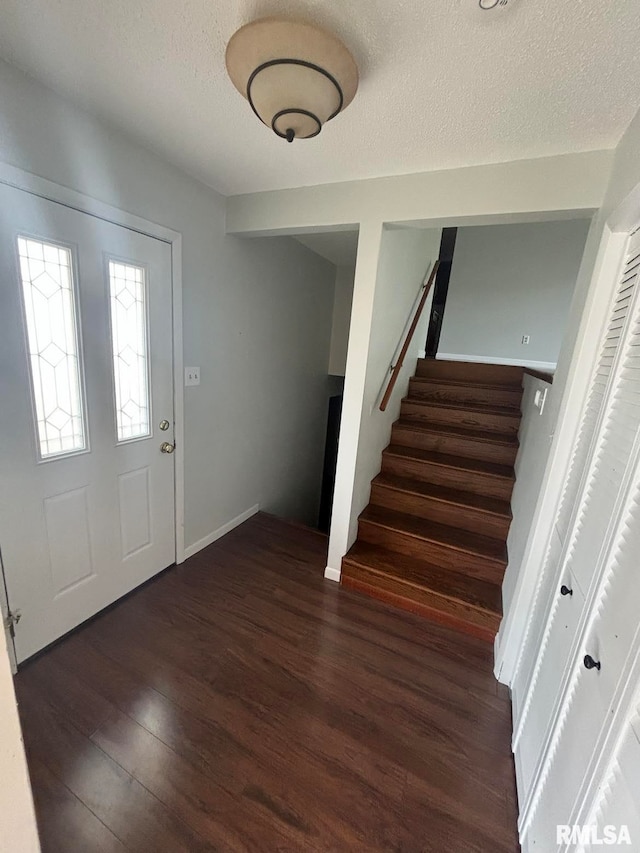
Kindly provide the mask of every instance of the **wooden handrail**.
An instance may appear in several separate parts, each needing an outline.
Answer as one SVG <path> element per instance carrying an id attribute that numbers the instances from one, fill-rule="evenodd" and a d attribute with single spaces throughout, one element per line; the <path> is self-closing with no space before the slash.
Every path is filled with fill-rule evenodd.
<path id="1" fill-rule="evenodd" d="M 430 274 L 428 279 L 424 285 L 423 293 L 417 308 L 396 363 L 392 368 L 391 376 L 379 407 L 380 411 L 385 411 L 392 394 L 399 375 L 401 370 L 409 347 L 421 316 L 428 296 L 430 292 L 440 261 L 436 260 Z"/>

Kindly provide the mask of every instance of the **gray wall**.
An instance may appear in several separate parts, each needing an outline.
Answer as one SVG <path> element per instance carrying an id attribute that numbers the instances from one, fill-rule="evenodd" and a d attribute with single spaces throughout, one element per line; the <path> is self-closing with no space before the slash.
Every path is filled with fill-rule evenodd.
<path id="1" fill-rule="evenodd" d="M 0 160 L 1 160 L 183 233 L 184 364 L 201 365 L 201 385 L 185 392 L 185 431 L 186 545 L 193 544 L 259 502 L 264 509 L 306 521 L 315 520 L 320 486 L 326 419 L 327 375 L 335 274 L 333 266 L 290 238 L 247 240 L 225 236 L 225 202 L 224 198 L 4 63 L 0 63 Z"/>
<path id="2" fill-rule="evenodd" d="M 331 342 L 328 371 L 330 375 L 345 377 L 352 300 L 353 296 L 355 266 L 338 266 L 336 269 L 335 288 Z"/>
<path id="3" fill-rule="evenodd" d="M 520 362 L 553 369 L 557 363 L 572 297 L 589 227 L 589 219 L 497 226 L 466 227 L 458 230 L 451 277 L 438 354 L 443 358 L 452 355 Z M 524 346 L 521 341 L 524 335 L 530 335 L 530 343 Z"/>

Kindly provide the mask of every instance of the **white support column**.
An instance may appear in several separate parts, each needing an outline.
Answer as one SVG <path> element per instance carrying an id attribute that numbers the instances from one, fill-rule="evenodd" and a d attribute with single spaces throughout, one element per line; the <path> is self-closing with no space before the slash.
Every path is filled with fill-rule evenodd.
<path id="1" fill-rule="evenodd" d="M 349 338 L 335 487 L 330 534 L 327 566 L 324 577 L 336 581 L 340 580 L 341 560 L 355 539 L 355 530 L 351 520 L 357 457 L 373 312 L 377 271 L 382 237 L 383 225 L 381 221 L 364 221 L 360 226 Z"/>

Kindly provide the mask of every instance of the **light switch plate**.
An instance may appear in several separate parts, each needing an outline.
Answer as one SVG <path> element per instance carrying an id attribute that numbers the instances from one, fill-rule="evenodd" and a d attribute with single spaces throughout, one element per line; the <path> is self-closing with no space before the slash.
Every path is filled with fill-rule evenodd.
<path id="1" fill-rule="evenodd" d="M 534 398 L 534 405 L 540 410 L 538 414 L 542 415 L 544 408 L 546 400 L 547 394 L 547 388 L 536 390 Z"/>
<path id="2" fill-rule="evenodd" d="M 185 386 L 198 386 L 200 383 L 200 367 L 185 367 Z"/>

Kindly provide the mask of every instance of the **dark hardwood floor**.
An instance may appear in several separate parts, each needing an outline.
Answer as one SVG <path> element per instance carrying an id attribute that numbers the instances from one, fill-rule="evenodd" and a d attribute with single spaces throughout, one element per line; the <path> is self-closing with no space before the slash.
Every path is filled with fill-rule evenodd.
<path id="1" fill-rule="evenodd" d="M 322 580 L 327 538 L 261 514 L 179 567 L 170 570 L 27 664 L 15 678 L 43 849 L 63 853 L 98 851 L 407 851 L 500 853 L 518 851 L 508 696 L 493 679 L 491 646 Z"/>

